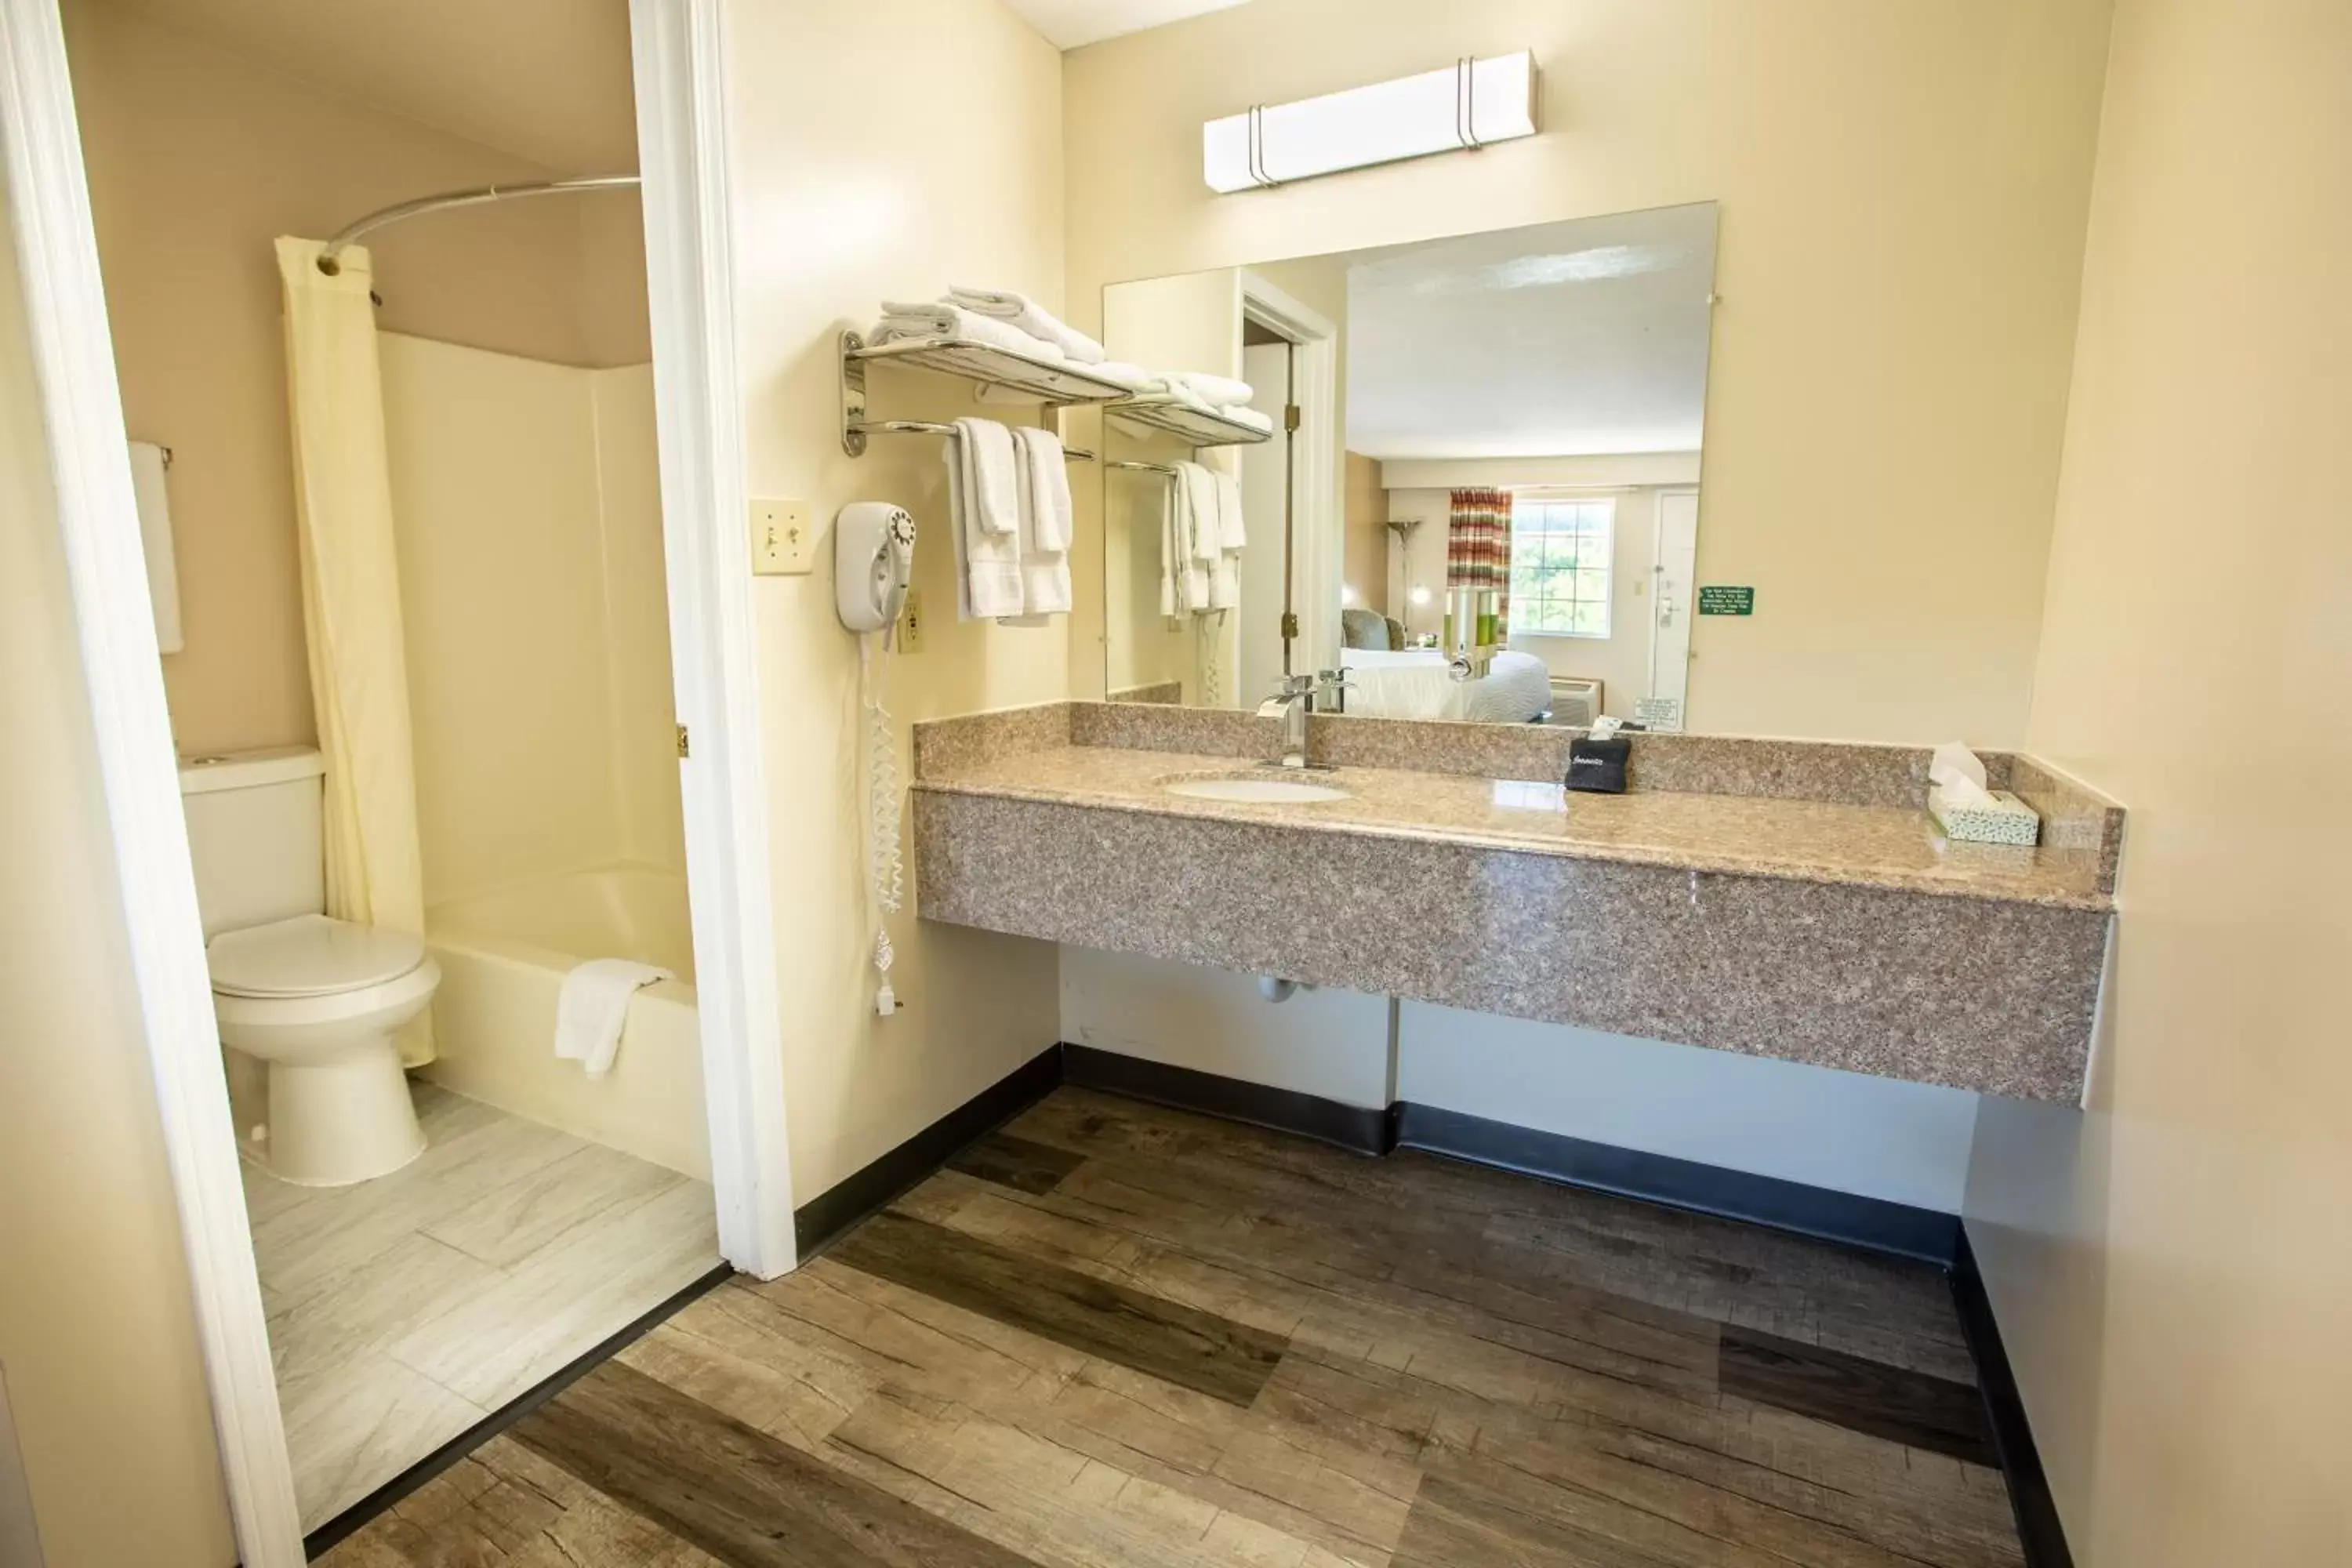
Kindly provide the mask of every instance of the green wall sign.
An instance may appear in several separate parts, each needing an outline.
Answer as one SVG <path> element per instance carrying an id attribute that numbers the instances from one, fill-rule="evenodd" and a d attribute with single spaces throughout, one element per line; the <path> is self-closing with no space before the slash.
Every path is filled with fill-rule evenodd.
<path id="1" fill-rule="evenodd" d="M 1751 616 L 1754 611 L 1755 590 L 1752 586 L 1703 585 L 1697 591 L 1697 609 L 1700 616 Z"/>

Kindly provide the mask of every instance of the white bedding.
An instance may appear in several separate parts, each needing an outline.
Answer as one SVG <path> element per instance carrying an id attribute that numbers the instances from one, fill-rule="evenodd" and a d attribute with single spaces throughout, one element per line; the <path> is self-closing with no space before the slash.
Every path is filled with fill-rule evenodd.
<path id="1" fill-rule="evenodd" d="M 1451 679 L 1444 656 L 1433 649 L 1392 650 L 1342 648 L 1341 662 L 1349 670 L 1351 688 L 1346 694 L 1345 712 L 1357 716 L 1516 723 L 1535 721 L 1550 708 L 1549 671 L 1540 658 L 1506 649 L 1494 655 L 1486 676 L 1459 682 Z"/>

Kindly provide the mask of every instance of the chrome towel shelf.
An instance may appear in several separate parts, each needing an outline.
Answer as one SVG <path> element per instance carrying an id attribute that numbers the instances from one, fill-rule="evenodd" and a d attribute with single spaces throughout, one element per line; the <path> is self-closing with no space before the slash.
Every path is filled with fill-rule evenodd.
<path id="1" fill-rule="evenodd" d="M 866 396 L 866 366 L 875 363 L 898 364 L 945 374 L 1030 398 L 1053 408 L 1082 404 L 1104 404 L 1129 395 L 1126 387 L 1087 373 L 1082 366 L 1034 358 L 993 345 L 965 340 L 904 340 L 870 347 L 852 330 L 839 334 L 841 421 L 844 451 L 852 456 L 863 456 L 868 433 L 934 432 L 952 428 L 926 422 L 868 420 Z"/>
<path id="2" fill-rule="evenodd" d="M 1129 398 L 1106 406 L 1105 414 L 1123 422 L 1174 434 L 1196 447 L 1260 444 L 1270 440 L 1272 433 L 1187 403 L 1171 399 Z"/>

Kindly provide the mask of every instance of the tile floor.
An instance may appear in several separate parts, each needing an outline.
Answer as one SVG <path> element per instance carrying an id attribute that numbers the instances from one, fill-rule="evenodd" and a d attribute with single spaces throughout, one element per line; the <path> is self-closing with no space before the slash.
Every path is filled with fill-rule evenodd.
<path id="1" fill-rule="evenodd" d="M 2021 1568 L 2023 1557 L 1948 1285 L 1936 1268 L 1412 1154 L 1370 1162 L 1285 1136 L 1064 1088 L 782 1279 L 731 1279 L 691 1303 L 332 1550 L 330 1568 Z"/>
<path id="2" fill-rule="evenodd" d="M 304 1528 L 312 1529 L 718 1265 L 713 1194 L 708 1184 L 420 1082 L 414 1090 L 430 1147 L 411 1166 L 375 1181 L 329 1190 L 292 1186 L 247 1164 L 245 1185 Z"/>

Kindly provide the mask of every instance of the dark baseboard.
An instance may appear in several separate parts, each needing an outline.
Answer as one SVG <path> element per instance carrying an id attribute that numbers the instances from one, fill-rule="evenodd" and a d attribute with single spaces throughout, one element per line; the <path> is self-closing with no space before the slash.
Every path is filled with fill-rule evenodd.
<path id="1" fill-rule="evenodd" d="M 305 1558 L 313 1560 L 413 1493 L 487 1441 L 549 1402 L 566 1387 L 676 1312 L 733 1275 L 733 1269 L 723 1263 L 600 1342 L 518 1397 L 437 1448 L 305 1536 Z"/>
<path id="2" fill-rule="evenodd" d="M 1910 1258 L 1949 1268 L 1958 1247 L 1959 1220 L 1950 1214 L 1533 1130 L 1407 1101 L 1403 1106 L 1398 1141 L 1402 1146 L 1578 1186 Z"/>
<path id="3" fill-rule="evenodd" d="M 1948 1277 L 1964 1334 L 1978 1369 L 1979 1385 L 2001 1467 L 2006 1478 L 2027 1568 L 2072 1568 L 2073 1558 L 1981 1274 L 1963 1226 Z"/>
<path id="4" fill-rule="evenodd" d="M 1786 1230 L 1950 1267 L 1960 1237 L 1958 1216 L 1906 1205 L 1549 1133 L 1411 1102 L 1369 1108 L 1078 1045 L 1062 1047 L 1064 1082 L 1304 1136 L 1375 1157 L 1402 1146 L 1567 1184 Z"/>
<path id="5" fill-rule="evenodd" d="M 1062 1046 L 1064 1080 L 1075 1085 L 1311 1138 L 1355 1152 L 1376 1156 L 1387 1153 L 1395 1146 L 1393 1108 L 1370 1108 L 1074 1044 Z"/>
<path id="6" fill-rule="evenodd" d="M 1057 1044 L 822 1194 L 797 1207 L 794 1217 L 797 1250 L 803 1260 L 939 1170 L 956 1152 L 1045 1097 L 1062 1081 L 1063 1048 Z"/>

